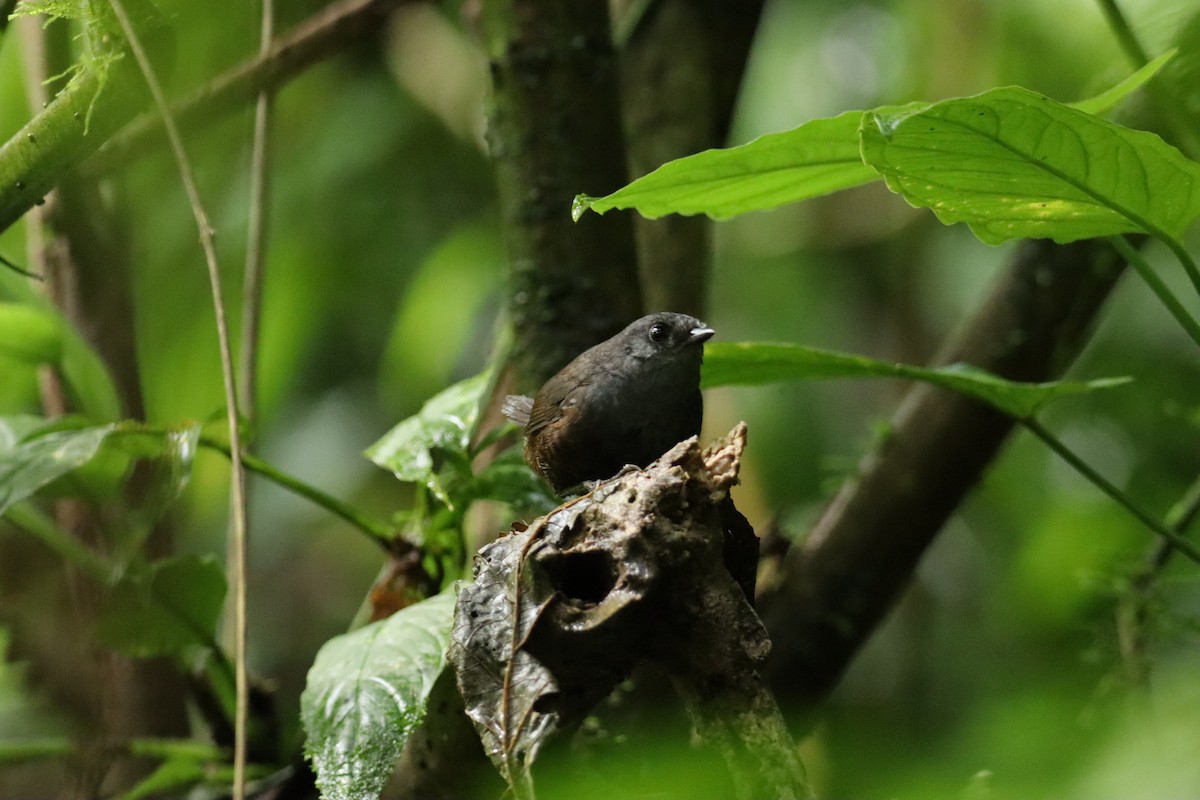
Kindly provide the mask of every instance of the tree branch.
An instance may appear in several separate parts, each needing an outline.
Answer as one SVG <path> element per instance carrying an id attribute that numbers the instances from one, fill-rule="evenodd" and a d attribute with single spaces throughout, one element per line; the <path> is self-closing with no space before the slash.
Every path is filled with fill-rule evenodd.
<path id="1" fill-rule="evenodd" d="M 633 19 L 625 27 L 618 23 L 623 114 L 628 134 L 630 177 L 635 179 L 661 166 L 666 161 L 725 145 L 737 94 L 762 9 L 762 1 L 730 3 L 719 0 L 662 0 L 648 4 L 632 3 L 621 19 Z M 637 215 L 634 220 L 638 249 L 640 278 L 645 310 L 679 310 L 704 318 L 711 270 L 711 221 L 702 216 L 669 215 L 655 221 Z"/>
<path id="2" fill-rule="evenodd" d="M 191 128 L 253 105 L 262 92 L 275 90 L 309 67 L 337 53 L 347 44 L 379 28 L 381 20 L 396 7 L 411 0 L 340 0 L 329 5 L 290 31 L 276 38 L 269 48 L 252 59 L 217 76 L 210 83 L 174 102 L 171 107 L 172 114 L 182 127 Z M 162 122 L 157 115 L 148 112 L 136 118 L 101 148 L 84 167 L 86 174 L 105 173 L 124 166 L 142 155 L 149 144 L 163 140 Z"/>
<path id="3" fill-rule="evenodd" d="M 115 140 L 98 152 L 107 140 L 149 103 L 133 66 L 122 59 L 110 67 L 108 79 L 85 127 L 84 122 L 102 84 L 92 71 L 77 75 L 57 98 L 0 148 L 0 233 L 15 222 L 59 181 L 64 173 L 96 154 L 81 172 L 92 177 L 128 163 L 145 151 L 148 142 L 162 135 L 161 122 L 150 112 L 138 117 Z M 255 58 L 219 76 L 212 83 L 172 105 L 172 115 L 186 128 L 211 118 L 250 105 L 261 90 L 279 86 L 303 70 L 336 52 L 346 43 L 378 28 L 380 18 L 404 0 L 345 0 L 331 4 L 275 42 L 267 56 Z"/>
<path id="4" fill-rule="evenodd" d="M 776 691 L 792 705 L 808 709 L 825 696 L 908 583 L 919 558 L 985 470 L 1012 429 L 1015 421 L 970 400 L 927 385 L 911 389 L 893 420 L 889 437 L 860 463 L 858 475 L 842 487 L 802 545 L 789 554 L 781 590 L 763 600 L 764 615 L 776 646 L 769 667 Z M 1095 317 L 1122 271 L 1111 249 L 1104 242 L 1083 242 L 1062 248 L 1041 240 L 1023 243 L 1009 267 L 978 310 L 948 342 L 936 362 L 968 362 L 1010 379 L 1043 382 L 1061 374 L 1085 343 Z"/>

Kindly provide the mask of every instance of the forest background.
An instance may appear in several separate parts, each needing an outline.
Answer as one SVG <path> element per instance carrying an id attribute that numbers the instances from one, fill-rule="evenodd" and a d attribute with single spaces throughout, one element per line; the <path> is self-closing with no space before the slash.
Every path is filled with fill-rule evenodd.
<path id="1" fill-rule="evenodd" d="M 1158 545 L 1144 527 L 1028 433 L 1009 440 L 927 549 L 895 607 L 867 638 L 830 694 L 794 687 L 798 705 L 823 697 L 802 753 L 821 797 L 1174 797 L 1200 790 L 1200 685 L 1196 657 L 1200 588 L 1193 564 L 1177 559 L 1143 577 Z M 365 458 L 362 452 L 440 391 L 485 369 L 504 345 L 523 274 L 510 268 L 512 187 L 490 159 L 488 50 L 498 35 L 473 4 L 405 4 L 341 35 L 311 66 L 281 80 L 273 98 L 265 285 L 254 418 L 247 427 L 256 456 L 375 519 L 389 520 L 426 496 Z M 1179 45 L 1176 70 L 1200 64 L 1195 3 L 1159 0 L 1120 3 L 1131 32 L 1113 24 L 1110 3 L 1070 0 L 832 2 L 779 0 L 739 10 L 740 20 L 694 41 L 735 56 L 707 61 L 710 106 L 703 133 L 655 148 L 648 133 L 669 114 L 670 70 L 659 84 L 626 82 L 624 103 L 644 103 L 624 121 L 633 176 L 694 150 L 743 142 L 848 110 L 969 95 L 1013 83 L 1068 103 L 1106 90 L 1138 68 L 1122 35 L 1129 32 L 1151 57 Z M 660 284 L 644 270 L 640 307 L 666 301 L 706 319 L 721 341 L 785 341 L 913 364 L 928 364 L 1026 252 L 1024 243 L 985 246 L 964 225 L 948 226 L 876 185 L 715 223 L 677 221 L 670 234 L 712 250 Z M 80 193 L 57 202 L 84 224 L 57 228 L 84 255 L 82 328 L 127 334 L 137 370 L 98 379 L 94 361 L 81 356 L 70 406 L 100 422 L 134 415 L 163 430 L 223 418 L 225 403 L 204 258 L 171 152 L 158 138 L 100 152 L 69 173 Z M 156 720 L 146 697 L 105 718 L 91 680 L 97 607 L 64 576 L 64 558 L 9 515 L 0 524 L 0 641 L 9 658 L 0 670 L 0 747 L 46 742 L 45 758 L 16 755 L 0 774 L 0 796 L 58 781 L 126 790 L 139 770 L 86 775 L 74 743 L 178 732 L 187 719 Z M 1043 418 L 1046 425 L 1139 505 L 1163 517 L 1195 480 L 1200 440 L 1196 347 L 1144 284 L 1127 274 L 1083 331 L 1069 378 L 1134 377 L 1133 385 L 1060 400 Z M 265 763 L 284 766 L 298 751 L 300 694 L 319 647 L 350 625 L 381 568 L 379 543 L 338 516 L 256 475 L 249 484 L 248 664 L 270 686 L 278 722 Z M 710 389 L 706 394 L 706 439 L 748 421 L 750 441 L 736 501 L 761 535 L 802 542 L 864 457 L 887 441 L 910 382 L 835 380 Z M 150 563 L 166 554 L 225 557 L 229 509 L 229 458 L 203 445 L 197 453 L 153 452 L 160 495 L 125 508 L 146 537 L 97 545 L 104 557 Z M 185 120 L 182 133 L 216 237 L 236 340 L 240 335 L 242 265 L 251 211 L 253 101 L 231 102 Z M 258 51 L 258 5 L 165 2 L 153 40 L 169 96 L 184 96 Z M 0 142 L 15 136 L 40 107 L 30 52 L 36 21 L 7 22 L 0 40 Z M 52 414 L 40 359 L 0 349 L 0 417 Z M 1200 105 L 1194 82 L 1190 92 L 1134 98 L 1126 112 L 1197 158 L 1171 119 L 1194 132 Z M 615 8 L 617 53 L 667 61 L 691 57 L 638 38 L 664 11 L 637 3 Z M 42 216 L 31 214 L 0 233 L 0 256 L 39 272 Z M 602 262 L 608 235 L 630 211 L 582 219 L 578 246 Z M 0 301 L 43 310 L 38 282 L 1 270 Z M 322 4 L 300 1 L 276 9 L 282 34 L 320 14 Z M 1181 297 L 1191 291 L 1161 246 L 1144 252 Z M 125 482 L 102 476 L 81 477 L 87 490 Z M 611 321 L 589 321 L 573 334 L 584 340 Z M 566 188 L 601 196 L 621 182 Z M 566 144 L 585 162 L 594 143 Z M 103 128 L 106 94 L 89 124 Z M 786 706 L 788 677 L 773 676 Z"/>

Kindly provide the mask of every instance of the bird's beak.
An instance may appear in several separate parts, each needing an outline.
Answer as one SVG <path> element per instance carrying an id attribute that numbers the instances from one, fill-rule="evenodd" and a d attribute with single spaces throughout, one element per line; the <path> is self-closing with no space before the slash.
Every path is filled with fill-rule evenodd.
<path id="1" fill-rule="evenodd" d="M 714 335 L 715 330 L 707 327 L 699 327 L 690 330 L 688 339 L 686 344 L 697 344 L 705 342 Z"/>

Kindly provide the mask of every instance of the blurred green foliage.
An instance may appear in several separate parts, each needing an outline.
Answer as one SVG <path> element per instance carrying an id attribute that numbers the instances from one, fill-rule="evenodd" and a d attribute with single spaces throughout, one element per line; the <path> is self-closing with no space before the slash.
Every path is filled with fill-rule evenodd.
<path id="1" fill-rule="evenodd" d="M 1114 624 L 1114 602 L 1148 545 L 1135 523 L 1028 438 L 1018 436 L 928 555 L 911 590 L 846 676 L 805 755 L 820 795 L 829 797 L 1162 798 L 1200 793 L 1200 668 L 1196 667 L 1200 582 L 1185 563 L 1174 564 L 1161 582 L 1150 628 L 1155 681 L 1148 698 L 1126 687 Z M 384 518 L 411 505 L 413 492 L 361 456 L 362 451 L 439 390 L 484 368 L 492 351 L 503 284 L 503 249 L 488 161 L 457 115 L 417 99 L 439 77 L 394 50 L 426 30 L 445 34 L 446 18 L 399 16 L 378 38 L 294 79 L 278 95 L 257 453 L 317 486 Z M 735 123 L 735 143 L 853 108 L 978 93 L 994 86 L 1019 84 L 1065 102 L 1100 91 L 1130 72 L 1095 3 L 1088 0 L 879 0 L 860 2 L 779 0 L 768 4 Z M 720 340 L 786 341 L 922 364 L 994 274 L 1005 255 L 869 186 L 827 199 L 716 225 L 717 257 L 709 318 Z M 1069 399 L 1051 409 L 1047 423 L 1145 507 L 1164 511 L 1195 477 L 1200 446 L 1200 365 L 1191 344 L 1140 282 L 1122 284 L 1071 378 L 1132 374 L 1137 388 Z M 211 417 L 222 404 L 212 316 L 197 238 L 170 158 L 157 147 L 112 180 L 131 239 L 139 357 L 150 422 L 168 425 Z M 300 688 L 320 644 L 344 630 L 378 569 L 378 549 L 346 523 L 257 480 L 251 489 L 251 667 L 275 680 L 286 724 L 295 728 Z M 812 382 L 708 392 L 706 433 L 715 436 L 745 418 L 751 438 L 738 504 L 760 531 L 777 521 L 798 537 L 897 403 L 900 383 Z M 244 111 L 186 133 L 214 223 L 234 320 L 245 230 L 250 115 Z M 256 48 L 254 5 L 171 2 L 162 6 L 177 16 L 173 87 L 194 87 Z M 227 466 L 204 454 L 175 519 L 181 552 L 221 552 L 225 533 Z M 64 733 L 70 726 L 34 695 L 18 664 L 0 666 L 0 742 L 27 732 Z M 1121 5 L 1154 55 L 1200 7 L 1194 0 L 1129 0 Z M 15 28 L 0 40 L 0 137 L 7 138 L 28 118 Z M 0 415 L 39 413 L 36 369 L 0 352 Z M 483 63 L 450 54 L 464 81 L 452 89 L 472 103 L 487 79 Z M 0 235 L 0 253 L 21 264 L 27 236 L 20 225 Z M 0 270 L 0 301 L 27 301 L 26 281 Z M 1148 253 L 1181 295 L 1188 289 L 1164 251 Z M 284 10 L 284 27 L 319 5 L 306 1 Z"/>

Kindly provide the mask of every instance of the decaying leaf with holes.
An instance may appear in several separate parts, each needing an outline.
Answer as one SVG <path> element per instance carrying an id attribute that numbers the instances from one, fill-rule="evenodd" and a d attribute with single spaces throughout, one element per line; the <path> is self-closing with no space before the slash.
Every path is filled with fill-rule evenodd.
<path id="1" fill-rule="evenodd" d="M 573 729 L 639 662 L 661 665 L 686 705 L 697 731 L 725 757 L 739 797 L 809 797 L 803 769 L 772 698 L 759 678 L 758 668 L 770 648 L 767 634 L 752 607 L 742 577 L 746 564 L 726 562 L 732 552 L 744 560 L 747 547 L 729 547 L 729 488 L 736 482 L 747 434 L 743 423 L 715 445 L 703 451 L 695 437 L 680 443 L 644 470 L 631 470 L 482 549 L 476 559 L 475 580 L 460 590 L 449 654 L 466 707 L 487 752 L 518 797 L 533 797 L 531 765 L 550 734 Z M 754 538 L 745 519 L 737 536 Z"/>

